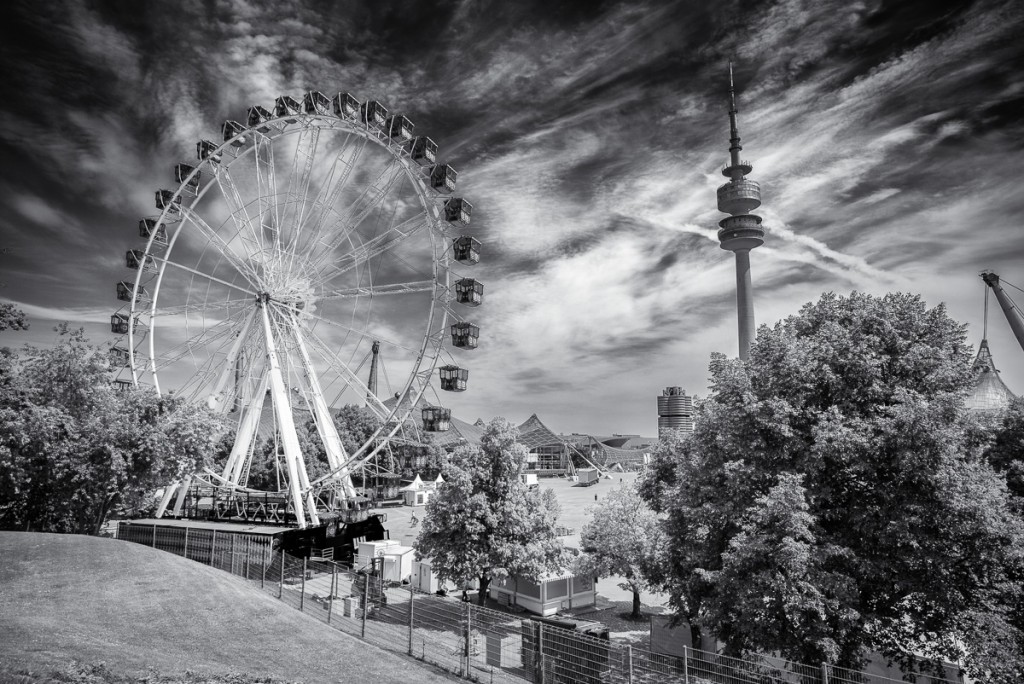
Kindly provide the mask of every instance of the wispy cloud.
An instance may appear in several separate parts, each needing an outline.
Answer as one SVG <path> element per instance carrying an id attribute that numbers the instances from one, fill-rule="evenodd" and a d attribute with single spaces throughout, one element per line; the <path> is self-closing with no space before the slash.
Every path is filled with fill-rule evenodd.
<path id="1" fill-rule="evenodd" d="M 101 331 L 138 217 L 153 213 L 153 190 L 169 186 L 174 163 L 192 158 L 196 139 L 217 139 L 223 118 L 244 119 L 246 106 L 314 88 L 377 99 L 409 116 L 460 172 L 459 191 L 476 206 L 469 232 L 484 242 L 484 263 L 461 270 L 486 282 L 486 306 L 466 313 L 483 328 L 480 350 L 459 359 L 471 369 L 471 392 L 445 399 L 465 418 L 503 414 L 519 420 L 536 410 L 555 429 L 654 433 L 654 396 L 668 383 L 702 393 L 710 351 L 736 352 L 733 257 L 718 247 L 715 193 L 728 152 L 725 61 L 735 59 L 743 144 L 763 188 L 766 243 L 752 256 L 758 321 L 776 321 L 825 291 L 914 289 L 977 327 L 980 317 L 978 270 L 991 267 L 1022 283 L 1024 199 L 1012 174 L 1021 152 L 1024 79 L 1018 69 L 1023 10 L 1016 3 L 988 0 L 932 14 L 869 3 L 757 2 L 739 16 L 731 8 L 679 2 L 607 3 L 599 9 L 550 7 L 542 3 L 474 3 L 336 8 L 304 2 L 266 4 L 235 0 L 204 5 L 142 6 L 131 20 L 76 1 L 10 16 L 21 35 L 0 53 L 17 95 L 0 104 L 0 142 L 7 151 L 1 178 L 4 240 L 18 251 L 4 258 L 5 292 L 38 321 L 79 320 Z M 1024 389 L 1024 364 L 1013 363 L 1007 333 L 1002 375 L 1013 388 Z"/>

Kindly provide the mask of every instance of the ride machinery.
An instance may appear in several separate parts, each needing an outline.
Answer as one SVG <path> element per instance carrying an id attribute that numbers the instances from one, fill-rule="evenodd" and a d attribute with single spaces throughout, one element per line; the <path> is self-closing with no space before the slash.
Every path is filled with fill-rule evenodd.
<path id="1" fill-rule="evenodd" d="M 986 271 L 981 274 L 981 278 L 994 294 L 1006 318 L 1017 341 L 1024 351 L 1024 317 L 1019 309 L 1001 285 L 1000 277 L 995 273 Z M 987 329 L 987 297 L 986 299 L 985 315 Z"/>
<path id="2" fill-rule="evenodd" d="M 304 527 L 366 514 L 351 478 L 387 448 L 389 439 L 414 422 L 410 413 L 419 409 L 425 430 L 445 430 L 451 409 L 423 402 L 435 370 L 445 391 L 463 391 L 469 374 L 444 347 L 447 338 L 459 349 L 475 349 L 480 330 L 462 315 L 482 302 L 483 284 L 454 272 L 455 267 L 479 262 L 481 242 L 460 232 L 471 220 L 472 204 L 455 195 L 457 171 L 437 159 L 438 146 L 427 136 L 413 136 L 414 123 L 373 100 L 361 102 L 346 92 L 330 98 L 314 90 L 300 98 L 278 96 L 273 108 L 250 107 L 244 124 L 230 119 L 222 125 L 222 142 L 203 140 L 197 144 L 197 160 L 174 166 L 175 189 L 159 189 L 155 195 L 156 213 L 139 221 L 140 245 L 126 253 L 126 265 L 135 275 L 116 284 L 116 295 L 124 304 L 111 318 L 112 331 L 122 336 L 112 349 L 118 387 L 151 386 L 154 391 L 203 402 L 224 417 L 234 435 L 224 466 L 184 476 L 165 488 L 157 513 L 181 515 L 187 498 L 227 512 L 224 517 L 285 522 Z M 363 444 L 346 449 L 335 425 L 334 408 L 344 403 L 366 403 L 379 427 Z M 384 347 L 391 367 L 404 381 L 386 404 L 357 374 L 357 363 Z M 260 491 L 247 485 L 255 463 L 262 463 L 261 443 L 275 465 L 269 478 L 275 491 Z M 327 461 L 316 476 L 310 475 L 313 453 Z"/>

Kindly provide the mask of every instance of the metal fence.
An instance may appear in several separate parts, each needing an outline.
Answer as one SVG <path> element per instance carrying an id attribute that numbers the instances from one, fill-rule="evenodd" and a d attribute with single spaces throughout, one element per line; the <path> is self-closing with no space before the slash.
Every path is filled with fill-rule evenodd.
<path id="1" fill-rule="evenodd" d="M 297 558 L 273 549 L 269 539 L 241 534 L 210 534 L 209 530 L 191 530 L 187 535 L 121 525 L 117 538 L 152 546 L 240 576 L 263 591 L 333 627 L 384 648 L 429 663 L 471 681 L 558 684 L 884 684 L 899 682 L 877 675 L 826 665 L 805 665 L 767 656 L 744 660 L 684 647 L 682 656 L 667 655 L 530 620 L 525 614 L 496 611 L 444 596 L 421 593 L 331 561 Z M 954 684 L 949 679 L 917 674 L 917 684 Z"/>

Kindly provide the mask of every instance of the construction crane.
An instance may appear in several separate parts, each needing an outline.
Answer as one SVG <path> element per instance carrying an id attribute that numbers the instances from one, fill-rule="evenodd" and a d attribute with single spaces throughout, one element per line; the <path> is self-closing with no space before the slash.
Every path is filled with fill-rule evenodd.
<path id="1" fill-rule="evenodd" d="M 981 277 L 985 283 L 994 293 L 1020 346 L 1024 351 L 1024 317 L 1019 309 L 1002 287 L 999 276 L 992 272 L 982 272 Z M 985 315 L 987 324 L 987 297 Z"/>

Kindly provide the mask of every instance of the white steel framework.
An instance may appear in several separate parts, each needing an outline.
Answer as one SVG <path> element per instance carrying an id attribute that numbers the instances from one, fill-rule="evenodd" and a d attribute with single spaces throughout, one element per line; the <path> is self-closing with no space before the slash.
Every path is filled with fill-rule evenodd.
<path id="1" fill-rule="evenodd" d="M 236 437 L 223 468 L 189 476 L 165 490 L 157 513 L 181 512 L 187 486 L 197 483 L 244 493 L 258 437 L 273 443 L 286 464 L 282 491 L 299 525 L 319 524 L 318 503 L 345 507 L 355 494 L 350 474 L 373 459 L 403 425 L 428 385 L 442 353 L 448 322 L 461 319 L 451 310 L 452 225 L 445 221 L 444 196 L 433 189 L 431 166 L 415 155 L 408 135 L 390 135 L 378 120 L 344 109 L 333 114 L 321 106 L 306 105 L 305 112 L 284 111 L 267 118 L 250 110 L 250 127 L 226 123 L 223 144 L 200 142 L 198 163 L 177 166 L 178 190 L 157 192 L 158 215 L 143 223 L 144 251 L 133 250 L 135 278 L 121 324 L 129 359 L 119 379 L 199 401 L 227 417 Z M 406 378 L 392 407 L 372 394 L 353 368 L 375 342 L 386 348 L 390 366 Z M 332 406 L 365 402 L 381 423 L 372 437 L 348 454 L 333 422 Z M 322 453 L 324 463 L 309 462 Z"/>

